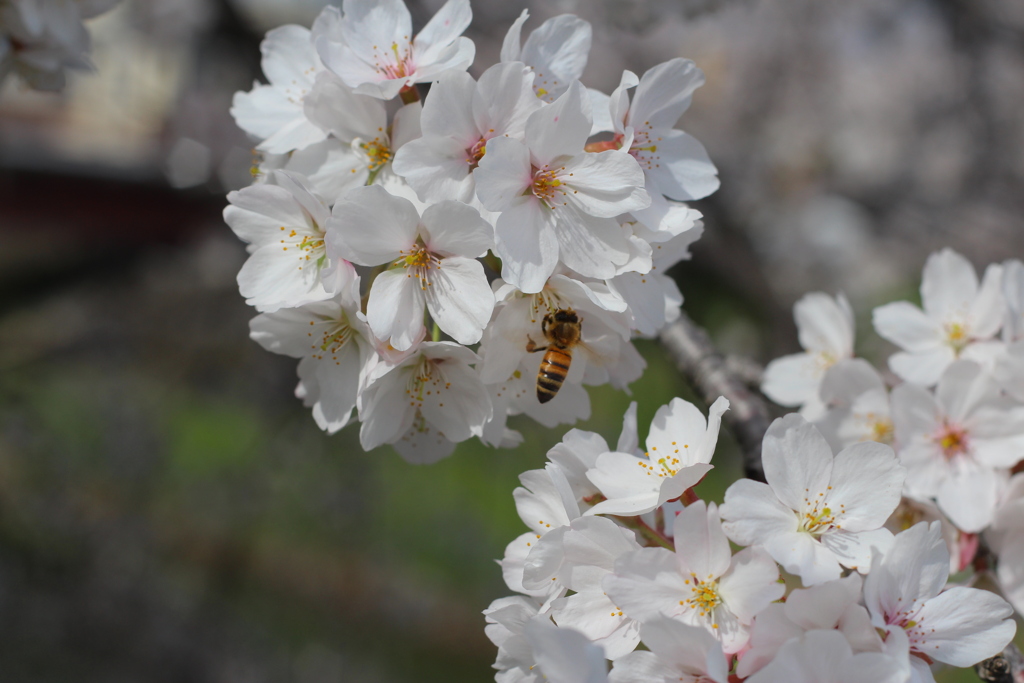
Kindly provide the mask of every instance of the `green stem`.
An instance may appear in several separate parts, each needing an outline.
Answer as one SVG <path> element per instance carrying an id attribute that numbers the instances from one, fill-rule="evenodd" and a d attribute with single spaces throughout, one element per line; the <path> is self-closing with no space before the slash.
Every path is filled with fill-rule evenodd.
<path id="1" fill-rule="evenodd" d="M 632 529 L 640 534 L 647 542 L 648 547 L 653 546 L 659 546 L 671 550 L 675 549 L 674 543 L 664 534 L 649 526 L 639 517 L 614 516 L 615 519 L 621 522 L 628 528 Z"/>
<path id="2" fill-rule="evenodd" d="M 431 337 L 433 342 L 439 342 L 441 339 L 441 331 L 437 323 L 433 322 Z"/>

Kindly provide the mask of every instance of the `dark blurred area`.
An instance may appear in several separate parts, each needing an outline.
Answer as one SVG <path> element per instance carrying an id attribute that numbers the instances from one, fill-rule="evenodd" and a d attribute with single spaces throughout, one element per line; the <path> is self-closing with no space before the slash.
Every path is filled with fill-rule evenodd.
<path id="1" fill-rule="evenodd" d="M 0 94 L 0 641 L 0 682 L 414 682 L 490 680 L 494 650 L 483 634 L 482 608 L 506 592 L 495 559 L 521 530 L 511 495 L 521 471 L 538 466 L 563 432 L 513 420 L 527 440 L 517 451 L 495 451 L 467 441 L 447 461 L 425 468 L 409 466 L 388 448 L 363 454 L 354 427 L 327 438 L 293 396 L 295 361 L 266 353 L 248 339 L 249 310 L 238 295 L 234 279 L 246 252 L 221 219 L 225 193 L 250 182 L 251 145 L 228 115 L 232 93 L 259 79 L 259 43 L 265 30 L 289 21 L 309 25 L 324 2 L 311 0 L 125 0 L 119 10 L 91 22 L 96 73 L 75 74 L 64 94 L 36 94 L 8 81 Z M 496 60 L 503 33 L 525 5 L 532 11 L 528 31 L 553 14 L 573 11 L 594 24 L 594 42 L 585 83 L 610 92 L 625 67 L 638 73 L 676 55 L 694 59 L 708 77 L 681 126 L 704 142 L 720 170 L 722 189 L 696 206 L 706 214 L 706 235 L 676 272 L 691 316 L 710 328 L 722 349 L 764 361 L 797 348 L 789 307 L 807 290 L 846 291 L 857 310 L 864 354 L 885 352 L 869 330 L 871 307 L 913 294 L 927 253 L 949 244 L 980 264 L 1024 255 L 1024 5 L 1018 0 L 568 0 L 523 2 L 473 0 L 477 74 Z M 688 391 L 654 342 L 641 342 L 649 371 L 633 388 L 643 431 L 659 405 Z M 584 425 L 614 442 L 629 398 L 606 387 L 591 391 L 594 416 Z M 717 500 L 738 472 L 727 437 L 705 494 Z M 409 2 L 417 28 L 443 3 Z"/>

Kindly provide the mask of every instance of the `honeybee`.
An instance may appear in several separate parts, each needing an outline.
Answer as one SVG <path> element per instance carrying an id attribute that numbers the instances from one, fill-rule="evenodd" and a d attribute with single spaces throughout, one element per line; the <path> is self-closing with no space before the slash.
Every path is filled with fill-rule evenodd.
<path id="1" fill-rule="evenodd" d="M 531 338 L 526 346 L 528 352 L 546 349 L 538 371 L 536 388 L 538 401 L 543 404 L 554 398 L 564 382 L 572 361 L 573 348 L 581 343 L 581 321 L 573 309 L 559 309 L 545 315 L 542 321 L 542 332 L 548 343 L 545 347 L 537 347 Z"/>

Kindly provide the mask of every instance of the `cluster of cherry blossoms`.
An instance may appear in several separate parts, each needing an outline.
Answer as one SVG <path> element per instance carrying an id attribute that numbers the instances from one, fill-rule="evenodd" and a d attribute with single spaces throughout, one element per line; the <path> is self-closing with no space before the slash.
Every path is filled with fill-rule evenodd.
<path id="1" fill-rule="evenodd" d="M 498 683 L 546 681 L 553 683 L 663 683 L 667 681 L 778 683 L 929 683 L 933 664 L 969 666 L 1004 650 L 1017 631 L 1011 606 L 996 593 L 946 582 L 963 561 L 962 553 L 951 558 L 945 523 L 922 519 L 902 502 L 913 472 L 887 444 L 853 438 L 837 454 L 819 428 L 796 413 L 774 421 L 764 438 L 762 455 L 767 484 L 743 479 L 728 488 L 721 506 L 698 499 L 692 488 L 709 471 L 727 401 L 721 398 L 712 405 L 707 419 L 690 403 L 677 398 L 657 412 L 641 452 L 633 403 L 614 450 L 597 434 L 572 429 L 549 453 L 545 468 L 525 472 L 514 495 L 518 512 L 530 530 L 509 544 L 501 564 L 507 586 L 520 595 L 498 599 L 485 611 L 487 635 L 497 647 Z M 1020 534 L 1020 484 L 1015 516 Z M 791 578 L 782 583 L 780 567 Z"/>
<path id="2" fill-rule="evenodd" d="M 117 4 L 118 0 L 0 0 L 0 84 L 12 71 L 26 84 L 37 90 L 61 90 L 66 82 L 65 70 L 89 68 L 90 37 L 82 21 L 101 14 Z"/>
<path id="3" fill-rule="evenodd" d="M 506 34 L 499 63 L 471 77 L 474 43 L 461 35 L 472 19 L 468 0 L 449 0 L 416 36 L 402 0 L 345 0 L 341 10 L 327 6 L 310 30 L 290 24 L 270 31 L 262 44 L 263 70 L 269 82 L 235 95 L 232 112 L 238 125 L 257 140 L 254 185 L 229 195 L 224 217 L 252 254 L 238 274 L 240 292 L 260 314 L 251 323 L 252 337 L 270 351 L 299 358 L 297 392 L 323 430 L 333 433 L 357 418 L 365 450 L 390 442 L 410 462 L 432 462 L 451 453 L 456 443 L 475 436 L 491 446 L 515 446 L 521 437 L 506 427 L 508 415 L 525 414 L 549 427 L 589 416 L 587 385 L 609 384 L 624 389 L 641 375 L 645 364 L 630 340 L 635 336 L 652 336 L 678 316 L 682 296 L 665 271 L 683 258 L 703 230 L 699 213 L 681 202 L 705 197 L 719 187 L 715 169 L 700 142 L 675 127 L 704 76 L 691 60 L 673 59 L 637 76 L 627 71 L 610 97 L 579 84 L 591 43 L 591 26 L 573 15 L 554 16 L 522 40 L 525 11 Z M 561 374 L 541 405 L 537 376 L 544 354 L 554 345 L 563 356 L 554 373 Z M 578 335 L 553 340 L 545 320 L 565 311 L 574 311 Z M 431 84 L 422 101 L 420 84 Z"/>
<path id="4" fill-rule="evenodd" d="M 1018 259 L 988 266 L 980 280 L 971 263 L 949 248 L 930 256 L 925 264 L 921 287 L 922 308 L 905 301 L 886 304 L 873 311 L 875 332 L 901 349 L 888 359 L 888 373 L 879 371 L 864 359 L 853 357 L 854 325 L 850 307 L 842 295 L 809 294 L 796 304 L 795 316 L 804 353 L 779 358 L 767 366 L 762 390 L 781 405 L 799 407 L 802 415 L 816 424 L 835 449 L 867 440 L 890 444 L 906 470 L 904 513 L 909 518 L 940 521 L 957 569 L 976 563 L 993 563 L 1001 591 L 1024 614 L 1024 265 Z"/>

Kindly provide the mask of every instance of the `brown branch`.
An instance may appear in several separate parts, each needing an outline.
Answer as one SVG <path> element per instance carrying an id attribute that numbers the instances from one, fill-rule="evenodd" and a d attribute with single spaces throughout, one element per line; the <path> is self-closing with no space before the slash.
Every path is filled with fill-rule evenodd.
<path id="1" fill-rule="evenodd" d="M 991 683 L 1024 683 L 1024 656 L 1015 644 L 1011 643 L 1002 652 L 975 665 L 975 671 L 981 680 Z"/>
<path id="2" fill-rule="evenodd" d="M 730 408 L 723 417 L 742 449 L 745 475 L 750 478 L 764 482 L 764 474 L 761 459 L 761 442 L 770 422 L 767 406 L 763 399 L 747 387 L 742 378 L 731 372 L 726 360 L 716 349 L 705 330 L 698 326 L 683 312 L 680 318 L 661 332 L 660 339 L 679 370 L 693 385 L 703 400 L 710 404 L 721 395 L 730 401 Z"/>

